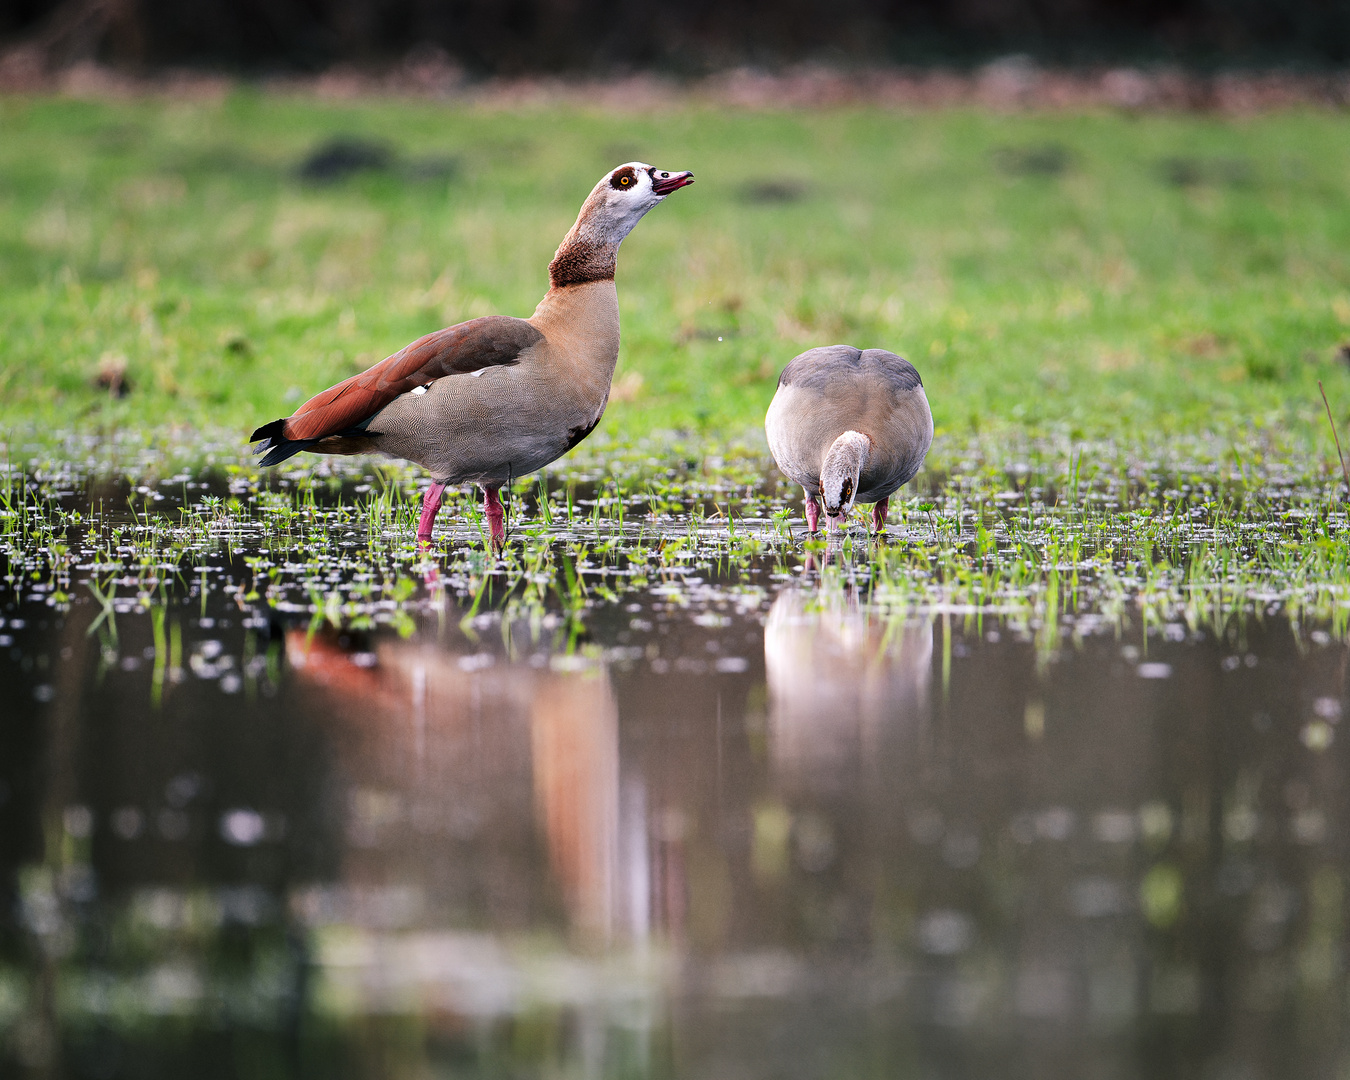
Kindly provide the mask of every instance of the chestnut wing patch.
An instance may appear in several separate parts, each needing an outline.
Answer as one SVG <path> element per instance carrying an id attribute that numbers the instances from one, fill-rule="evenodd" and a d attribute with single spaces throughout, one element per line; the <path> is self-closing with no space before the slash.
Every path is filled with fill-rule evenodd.
<path id="1" fill-rule="evenodd" d="M 521 353 L 542 340 L 543 335 L 528 321 L 502 316 L 485 316 L 424 336 L 366 371 L 336 385 L 308 400 L 287 422 L 284 435 L 292 440 L 320 438 L 349 429 L 372 416 L 399 395 L 448 375 L 469 373 L 493 366 L 516 364 Z"/>
<path id="2" fill-rule="evenodd" d="M 451 374 L 467 374 L 493 366 L 514 365 L 524 351 L 543 340 L 543 334 L 526 320 L 502 316 L 486 316 L 424 336 L 364 372 L 344 380 L 307 401 L 291 417 L 257 428 L 249 441 L 268 440 L 263 449 L 274 448 L 263 464 L 273 464 L 321 439 L 357 430 L 397 396 Z M 276 456 L 283 449 L 289 452 Z"/>

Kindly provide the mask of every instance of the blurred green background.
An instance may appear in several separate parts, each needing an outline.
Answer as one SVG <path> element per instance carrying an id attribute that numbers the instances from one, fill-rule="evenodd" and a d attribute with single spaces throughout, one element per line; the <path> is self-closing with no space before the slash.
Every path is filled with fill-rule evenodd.
<path id="1" fill-rule="evenodd" d="M 1103 113 L 1003 115 L 961 110 L 908 113 L 875 109 L 757 112 L 678 106 L 656 113 L 613 116 L 558 106 L 505 110 L 397 100 L 336 103 L 239 89 L 215 101 L 152 99 L 95 102 L 19 96 L 0 99 L 0 424 L 12 434 L 143 426 L 247 433 L 430 330 L 487 313 L 528 315 L 547 287 L 547 263 L 587 192 L 604 171 L 630 158 L 695 172 L 698 182 L 654 210 L 626 241 L 618 262 L 623 344 L 612 403 L 599 432 L 623 441 L 656 431 L 753 440 L 781 367 L 802 349 L 835 342 L 891 348 L 912 360 L 924 376 L 940 433 L 1056 432 L 1141 446 L 1180 432 L 1270 437 L 1282 445 L 1330 444 L 1317 382 L 1323 379 L 1340 422 L 1350 409 L 1350 369 L 1340 351 L 1350 334 L 1350 121 L 1331 112 L 1291 111 L 1238 119 L 1193 115 Z M 367 167 L 324 167 L 335 145 Z"/>

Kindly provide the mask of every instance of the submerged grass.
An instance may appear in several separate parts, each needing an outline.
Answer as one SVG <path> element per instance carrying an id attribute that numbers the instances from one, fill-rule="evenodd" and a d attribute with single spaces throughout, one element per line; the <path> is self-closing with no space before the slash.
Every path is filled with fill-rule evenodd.
<path id="1" fill-rule="evenodd" d="M 1043 450 L 1011 465 L 975 442 L 951 460 L 952 474 L 925 473 L 924 487 L 894 503 L 887 537 L 869 536 L 861 512 L 842 538 L 807 537 L 793 493 L 756 453 L 673 459 L 620 454 L 519 482 L 508 501 L 508 544 L 500 555 L 491 552 L 479 503 L 471 491 L 450 494 L 432 551 L 415 544 L 419 491 L 415 470 L 342 461 L 266 475 L 243 465 L 163 476 L 90 474 L 53 461 L 46 470 L 8 470 L 0 487 L 0 600 L 100 604 L 99 632 L 114 634 L 117 614 L 148 610 L 224 592 L 249 619 L 412 633 L 415 614 L 453 615 L 467 627 L 501 622 L 565 637 L 567 649 L 585 648 L 597 618 L 635 598 L 696 612 L 763 608 L 777 590 L 794 581 L 854 592 L 887 617 L 959 619 L 980 629 L 987 621 L 1034 637 L 1046 659 L 1074 640 L 1093 633 L 1203 632 L 1240 641 L 1252 622 L 1279 616 L 1301 633 L 1347 636 L 1350 607 L 1350 532 L 1338 485 L 1325 471 L 1236 460 L 1185 469 L 1077 448 L 1065 456 Z"/>

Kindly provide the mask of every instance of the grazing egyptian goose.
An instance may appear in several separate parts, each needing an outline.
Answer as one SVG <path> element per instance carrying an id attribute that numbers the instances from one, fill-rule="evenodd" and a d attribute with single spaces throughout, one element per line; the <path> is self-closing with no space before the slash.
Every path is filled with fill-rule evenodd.
<path id="1" fill-rule="evenodd" d="M 607 403 L 621 339 L 615 277 L 618 246 L 642 217 L 672 192 L 693 182 L 692 172 L 665 172 L 635 161 L 609 172 L 593 189 L 549 266 L 550 288 L 528 320 L 496 315 L 477 318 L 425 336 L 377 364 L 311 398 L 291 416 L 271 422 L 252 432 L 264 466 L 273 466 L 301 451 L 343 454 L 377 452 L 415 462 L 430 471 L 432 481 L 423 501 L 417 539 L 428 542 L 447 485 L 474 483 L 482 488 L 494 546 L 505 542 L 504 513 L 497 493 L 502 485 L 545 466 L 582 441 L 598 423 Z"/>
<path id="2" fill-rule="evenodd" d="M 860 350 L 846 344 L 814 348 L 795 357 L 782 372 L 764 422 L 770 450 L 780 470 L 805 491 L 805 515 L 811 533 L 818 531 L 819 499 L 823 499 L 829 532 L 837 532 L 856 503 L 873 503 L 873 526 L 878 533 L 883 532 L 890 496 L 917 473 L 930 446 L 934 431 L 931 413 L 918 371 L 906 360 L 882 349 Z"/>

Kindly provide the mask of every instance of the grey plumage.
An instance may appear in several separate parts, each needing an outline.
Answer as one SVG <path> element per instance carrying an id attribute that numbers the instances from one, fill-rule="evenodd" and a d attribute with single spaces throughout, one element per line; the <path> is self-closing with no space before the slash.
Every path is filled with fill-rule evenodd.
<path id="1" fill-rule="evenodd" d="M 797 356 L 783 369 L 778 381 L 779 386 L 794 386 L 824 391 L 833 383 L 845 378 L 870 380 L 874 386 L 883 380 L 897 391 L 910 391 L 923 386 L 921 376 L 910 362 L 888 351 L 879 349 L 860 350 L 849 345 L 820 346 Z"/>
<path id="2" fill-rule="evenodd" d="M 855 431 L 866 437 L 866 449 L 848 503 L 874 503 L 886 499 L 919 471 L 933 436 L 932 417 L 919 373 L 908 361 L 886 350 L 835 345 L 815 348 L 795 357 L 784 369 L 764 422 L 770 448 L 778 467 L 813 499 L 822 494 L 821 476 L 827 453 L 844 434 Z"/>

